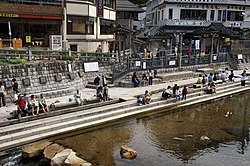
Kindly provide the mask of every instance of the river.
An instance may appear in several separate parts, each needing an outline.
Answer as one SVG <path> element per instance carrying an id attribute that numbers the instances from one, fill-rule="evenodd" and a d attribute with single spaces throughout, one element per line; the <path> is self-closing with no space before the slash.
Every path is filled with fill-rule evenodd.
<path id="1" fill-rule="evenodd" d="M 249 146 L 250 132 L 250 97 L 249 93 L 242 94 L 216 100 L 209 103 L 200 104 L 190 108 L 182 109 L 174 113 L 166 113 L 166 112 L 132 120 L 126 122 L 77 135 L 57 140 L 55 142 L 59 143 L 65 147 L 71 148 L 77 152 L 78 156 L 90 162 L 95 166 L 192 166 L 250 166 L 250 150 Z M 125 144 L 137 151 L 138 155 L 134 160 L 128 160 L 120 158 L 120 147 Z M 1 159 L 7 163 L 16 163 L 13 165 L 39 165 L 33 160 L 22 160 L 19 156 L 12 160 L 10 156 Z M 207 137 L 211 140 L 201 140 L 202 135 Z M 19 161 L 14 162 L 18 157 Z M 17 155 L 12 154 L 12 158 Z"/>

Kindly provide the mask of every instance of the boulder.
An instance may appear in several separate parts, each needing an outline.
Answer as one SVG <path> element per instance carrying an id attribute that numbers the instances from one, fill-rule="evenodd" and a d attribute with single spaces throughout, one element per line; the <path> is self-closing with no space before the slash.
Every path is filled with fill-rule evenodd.
<path id="1" fill-rule="evenodd" d="M 61 152 L 64 148 L 62 146 L 55 143 L 51 145 L 50 145 L 44 149 L 44 150 L 43 154 L 46 159 L 51 160 L 57 153 Z"/>
<path id="2" fill-rule="evenodd" d="M 87 162 L 87 161 L 84 160 L 80 158 L 75 155 L 76 154 L 75 152 L 71 152 L 67 158 L 64 163 L 67 165 L 72 166 L 83 166 L 84 163 L 84 166 L 91 166 L 92 164 Z"/>
<path id="3" fill-rule="evenodd" d="M 70 154 L 72 151 L 73 153 L 72 149 L 65 149 L 55 155 L 51 160 L 51 166 L 59 166 L 64 164 L 64 162 Z"/>
<path id="4" fill-rule="evenodd" d="M 131 160 L 137 157 L 137 152 L 131 148 L 127 147 L 129 146 L 123 145 L 125 146 L 121 146 L 120 153 L 121 157 L 127 159 Z"/>
<path id="5" fill-rule="evenodd" d="M 43 152 L 44 148 L 45 148 L 51 144 L 52 144 L 52 142 L 46 141 L 40 141 L 38 142 L 26 145 L 22 147 L 23 155 L 24 158 L 33 157 L 40 155 Z"/>

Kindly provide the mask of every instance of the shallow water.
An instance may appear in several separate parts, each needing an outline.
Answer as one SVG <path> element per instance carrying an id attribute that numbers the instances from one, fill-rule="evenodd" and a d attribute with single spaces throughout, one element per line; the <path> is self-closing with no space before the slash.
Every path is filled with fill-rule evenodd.
<path id="1" fill-rule="evenodd" d="M 120 124 L 102 128 L 97 130 L 62 139 L 55 141 L 66 147 L 72 148 L 82 158 L 90 162 L 95 166 L 99 165 L 102 166 L 185 166 L 246 166 L 250 166 L 250 150 L 249 146 L 250 120 L 250 93 L 227 98 L 220 99 L 210 103 L 199 105 L 170 114 L 168 113 L 163 113 L 128 121 Z M 38 164 L 37 160 L 22 160 L 18 157 L 11 159 L 18 154 L 10 156 L 2 159 L 7 164 L 15 163 L 14 165 L 45 165 L 42 161 Z M 138 155 L 134 160 L 128 160 L 120 158 L 120 149 L 121 145 L 126 145 L 137 151 Z M 210 137 L 210 141 L 203 141 L 199 139 L 203 136 Z"/>

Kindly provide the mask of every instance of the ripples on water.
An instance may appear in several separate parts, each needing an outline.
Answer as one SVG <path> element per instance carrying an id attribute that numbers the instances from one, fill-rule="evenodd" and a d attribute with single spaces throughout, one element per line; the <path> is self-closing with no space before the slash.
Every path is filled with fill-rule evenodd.
<path id="1" fill-rule="evenodd" d="M 66 147 L 72 148 L 79 156 L 95 165 L 104 166 L 184 166 L 243 166 L 250 166 L 249 138 L 250 104 L 250 94 L 244 94 L 229 98 L 225 98 L 206 104 L 198 105 L 194 107 L 172 113 L 163 113 L 133 120 L 117 125 L 108 127 L 55 141 Z M 137 158 L 133 160 L 129 160 L 121 159 L 119 152 L 121 145 L 128 145 L 138 152 Z M 212 140 L 207 142 L 200 140 L 201 136 L 206 136 Z M 11 164 L 11 159 L 7 161 Z"/>

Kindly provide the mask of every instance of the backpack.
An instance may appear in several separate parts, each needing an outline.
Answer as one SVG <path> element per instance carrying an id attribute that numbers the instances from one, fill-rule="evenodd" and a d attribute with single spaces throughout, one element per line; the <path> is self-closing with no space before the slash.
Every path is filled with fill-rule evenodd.
<path id="1" fill-rule="evenodd" d="M 99 76 L 97 76 L 94 80 L 94 84 L 99 84 L 100 80 Z"/>

